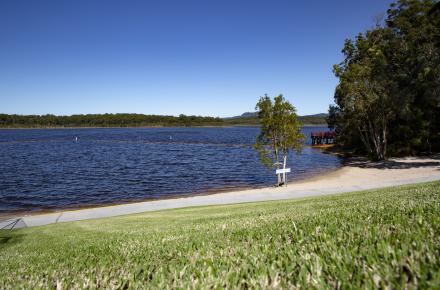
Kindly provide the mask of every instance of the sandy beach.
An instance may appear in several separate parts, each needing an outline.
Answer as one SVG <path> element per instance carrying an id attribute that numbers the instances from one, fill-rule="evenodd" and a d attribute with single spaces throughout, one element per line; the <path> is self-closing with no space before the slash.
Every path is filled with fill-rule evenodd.
<path id="1" fill-rule="evenodd" d="M 29 227 L 64 222 L 77 221 L 87 219 L 101 218 L 152 211 L 198 206 L 217 205 L 275 200 L 291 199 L 363 190 L 392 186 L 440 180 L 440 157 L 421 157 L 395 158 L 380 162 L 368 162 L 363 159 L 351 158 L 341 169 L 308 179 L 290 183 L 287 187 L 254 189 L 213 194 L 135 203 L 83 209 L 62 211 L 50 213 L 23 216 L 17 227 Z M 8 221 L 2 221 L 0 227 L 3 227 Z"/>

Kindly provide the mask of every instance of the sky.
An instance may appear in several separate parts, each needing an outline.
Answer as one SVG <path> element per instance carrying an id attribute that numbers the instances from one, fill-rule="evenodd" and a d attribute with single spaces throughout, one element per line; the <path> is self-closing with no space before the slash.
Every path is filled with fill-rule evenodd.
<path id="1" fill-rule="evenodd" d="M 375 17 L 384 14 L 392 1 L 384 0 L 297 1 L 291 0 L 182 0 L 133 1 L 109 0 L 41 1 L 0 0 L 0 113 L 15 114 L 51 114 L 62 115 L 96 113 L 135 113 L 169 115 L 182 114 L 227 117 L 254 110 L 259 97 L 265 94 L 272 96 L 282 94 L 295 105 L 300 115 L 326 112 L 332 101 L 337 80 L 332 73 L 332 65 L 343 61 L 342 49 L 344 40 L 373 27 Z"/>

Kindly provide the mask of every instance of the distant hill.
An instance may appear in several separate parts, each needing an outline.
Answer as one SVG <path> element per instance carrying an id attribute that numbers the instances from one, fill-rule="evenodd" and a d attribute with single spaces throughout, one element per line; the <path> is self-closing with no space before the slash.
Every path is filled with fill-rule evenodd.
<path id="1" fill-rule="evenodd" d="M 326 118 L 328 117 L 328 113 L 317 113 L 319 114 L 305 115 L 301 117 L 313 117 L 322 118 Z"/>
<path id="2" fill-rule="evenodd" d="M 257 116 L 257 112 L 246 112 L 238 116 L 228 117 L 222 118 L 225 120 L 233 119 L 244 118 L 250 118 L 255 117 Z"/>
<path id="3" fill-rule="evenodd" d="M 246 112 L 244 113 L 240 116 L 238 117 L 255 117 L 257 116 L 257 112 Z"/>
<path id="4" fill-rule="evenodd" d="M 258 125 L 259 122 L 257 116 L 257 112 L 246 112 L 238 116 L 228 117 L 223 119 L 226 124 L 233 125 Z M 310 125 L 326 125 L 326 119 L 328 115 L 327 113 L 319 113 L 317 114 L 299 116 L 299 118 L 303 124 Z"/>

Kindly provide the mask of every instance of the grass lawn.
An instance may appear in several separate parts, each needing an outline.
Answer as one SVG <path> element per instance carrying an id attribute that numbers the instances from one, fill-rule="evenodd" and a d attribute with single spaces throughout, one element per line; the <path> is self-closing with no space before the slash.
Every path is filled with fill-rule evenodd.
<path id="1" fill-rule="evenodd" d="M 276 288 L 316 287 L 343 288 L 374 288 L 378 287 L 405 288 L 440 288 L 440 182 L 429 183 L 297 200 L 179 209 L 94 220 L 57 224 L 47 226 L 0 232 L 0 289 L 15 288 L 82 288 L 86 287 L 133 288 Z"/>

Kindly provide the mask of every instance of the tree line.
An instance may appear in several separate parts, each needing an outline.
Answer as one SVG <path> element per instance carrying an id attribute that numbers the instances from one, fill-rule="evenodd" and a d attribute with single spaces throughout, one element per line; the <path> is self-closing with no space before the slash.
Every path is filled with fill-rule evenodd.
<path id="1" fill-rule="evenodd" d="M 64 116 L 58 116 L 49 114 L 45 115 L 16 115 L 0 114 L 0 128 L 52 128 L 75 127 L 131 127 L 164 126 L 175 126 L 179 127 L 192 126 L 228 126 L 241 125 L 256 126 L 260 125 L 260 121 L 257 116 L 233 118 L 205 117 L 199 116 L 189 116 L 181 114 L 177 117 L 173 116 L 135 114 L 121 114 L 91 114 Z M 326 124 L 325 116 L 312 116 L 300 116 L 299 119 L 303 124 Z"/>
<path id="2" fill-rule="evenodd" d="M 330 128 L 335 128 L 338 135 L 337 141 L 342 147 L 351 149 L 355 152 L 367 154 L 372 159 L 380 160 L 390 156 L 406 155 L 424 152 L 440 151 L 440 4 L 432 0 L 401 0 L 390 6 L 384 19 L 378 21 L 374 28 L 360 34 L 354 39 L 347 39 L 343 49 L 344 59 L 341 63 L 334 66 L 334 73 L 340 79 L 334 94 L 335 105 L 330 105 L 328 121 Z"/>
<path id="3" fill-rule="evenodd" d="M 223 125 L 223 119 L 216 117 L 189 116 L 181 114 L 177 117 L 173 116 L 135 114 L 122 114 L 91 114 L 64 116 L 49 115 L 16 115 L 0 114 L 0 128 L 30 128 L 73 127 L 131 127 L 154 126 L 208 126 Z"/>

